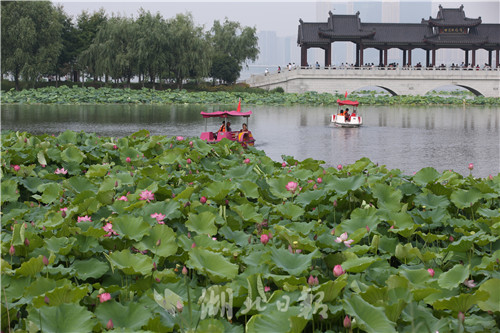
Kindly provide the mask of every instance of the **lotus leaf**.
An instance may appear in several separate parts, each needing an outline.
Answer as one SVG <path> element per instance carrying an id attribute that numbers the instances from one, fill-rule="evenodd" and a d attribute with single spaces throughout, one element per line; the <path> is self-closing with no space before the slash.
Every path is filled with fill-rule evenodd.
<path id="1" fill-rule="evenodd" d="M 500 312 L 500 291 L 499 287 L 500 283 L 500 279 L 496 278 L 488 280 L 481 285 L 476 293 L 481 292 L 485 292 L 489 293 L 489 297 L 486 299 L 481 299 L 476 303 L 481 309 L 485 311 Z"/>
<path id="2" fill-rule="evenodd" d="M 438 283 L 441 288 L 450 289 L 457 287 L 460 283 L 464 282 L 469 275 L 469 266 L 457 265 L 448 271 L 441 274 L 438 279 Z"/>
<path id="3" fill-rule="evenodd" d="M 291 253 L 287 250 L 282 248 L 271 248 L 271 264 L 287 272 L 292 275 L 300 275 L 310 267 L 311 263 L 314 258 L 318 258 L 320 255 L 317 250 L 314 251 L 308 254 Z"/>
<path id="4" fill-rule="evenodd" d="M 77 260 L 72 264 L 72 268 L 73 268 L 77 277 L 82 280 L 85 280 L 89 278 L 97 279 L 106 273 L 109 269 L 109 264 L 103 261 L 99 260 L 95 258 L 93 258 L 86 260 Z"/>
<path id="5" fill-rule="evenodd" d="M 109 261 L 112 266 L 122 270 L 125 274 L 130 275 L 139 274 L 143 275 L 148 276 L 152 273 L 153 266 L 153 262 L 151 258 L 147 256 L 140 254 L 133 254 L 126 250 L 114 252 L 109 255 Z"/>
<path id="6" fill-rule="evenodd" d="M 211 280 L 217 283 L 234 279 L 238 273 L 238 266 L 232 263 L 220 254 L 215 253 L 210 251 L 198 248 L 194 248 L 189 253 L 189 259 L 186 263 L 189 267 L 203 273 L 208 274 Z"/>
<path id="7" fill-rule="evenodd" d="M 62 333 L 66 332 L 71 333 L 76 331 L 83 332 L 93 331 L 92 329 L 95 324 L 95 320 L 92 315 L 92 313 L 82 306 L 75 304 L 60 304 L 62 305 L 51 307 L 44 306 L 39 309 L 33 308 L 28 317 L 29 320 L 38 328 L 46 332 Z"/>
<path id="8" fill-rule="evenodd" d="M 114 327 L 129 330 L 137 331 L 148 322 L 151 317 L 151 312 L 141 304 L 132 302 L 125 304 L 121 304 L 111 300 L 99 305 L 95 311 L 95 315 L 103 327 L 105 327 L 110 319 L 112 320 Z"/>
<path id="9" fill-rule="evenodd" d="M 139 241 L 146 235 L 150 234 L 150 226 L 144 221 L 142 217 L 126 216 L 120 216 L 113 219 L 112 223 L 113 225 L 113 230 L 115 231 L 120 235 L 132 240 Z"/>
<path id="10" fill-rule="evenodd" d="M 344 309 L 348 315 L 355 317 L 358 326 L 367 332 L 397 332 L 394 323 L 389 320 L 383 310 L 370 304 L 361 298 L 359 295 L 353 294 L 349 299 L 343 299 Z"/>

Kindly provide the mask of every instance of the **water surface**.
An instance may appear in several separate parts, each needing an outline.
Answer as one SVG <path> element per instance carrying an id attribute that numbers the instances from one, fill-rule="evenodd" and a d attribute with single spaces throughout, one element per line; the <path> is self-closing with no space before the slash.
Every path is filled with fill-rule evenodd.
<path id="1" fill-rule="evenodd" d="M 255 147 L 263 150 L 274 160 L 281 161 L 281 155 L 290 155 L 300 160 L 311 158 L 322 160 L 329 166 L 353 163 L 364 156 L 391 169 L 400 169 L 407 175 L 429 166 L 441 171 L 451 169 L 465 175 L 469 175 L 468 164 L 474 163 L 473 175 L 483 177 L 500 173 L 500 139 L 499 130 L 500 108 L 464 107 L 364 107 L 359 110 L 364 119 L 364 126 L 357 128 L 336 128 L 330 124 L 329 117 L 335 108 L 302 106 L 282 107 L 257 106 L 250 108 L 255 114 L 249 119 L 249 127 L 257 141 Z M 147 129 L 153 135 L 196 137 L 206 128 L 214 131 L 220 126 L 220 119 L 209 119 L 207 123 L 198 113 L 208 111 L 231 109 L 223 106 L 181 105 L 171 106 L 133 105 L 2 105 L 1 118 L 1 128 L 35 133 L 57 134 L 66 130 L 93 132 L 105 136 L 126 136 L 142 129 Z M 240 130 L 242 120 L 233 119 L 232 130 Z"/>

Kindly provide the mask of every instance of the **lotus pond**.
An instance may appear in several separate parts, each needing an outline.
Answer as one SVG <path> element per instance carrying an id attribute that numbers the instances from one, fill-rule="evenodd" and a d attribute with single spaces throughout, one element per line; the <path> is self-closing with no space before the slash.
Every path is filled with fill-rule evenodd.
<path id="1" fill-rule="evenodd" d="M 2 206 L 2 302 L 2 331 L 84 332 L 105 330 L 166 332 L 173 331 L 222 332 L 498 332 L 500 323 L 500 174 L 482 179 L 427 167 L 410 176 L 363 159 L 349 165 L 326 167 L 322 161 L 284 156 L 280 162 L 253 148 L 246 150 L 228 140 L 212 146 L 196 138 L 153 136 L 144 130 L 122 138 L 102 137 L 88 133 L 67 131 L 57 136 L 2 132 L 1 202 Z"/>

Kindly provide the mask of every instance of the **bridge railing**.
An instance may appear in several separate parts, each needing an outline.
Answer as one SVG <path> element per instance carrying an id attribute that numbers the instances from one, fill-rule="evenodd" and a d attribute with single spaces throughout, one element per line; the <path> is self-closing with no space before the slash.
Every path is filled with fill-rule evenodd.
<path id="1" fill-rule="evenodd" d="M 451 71 L 500 71 L 500 68 L 493 68 L 488 66 L 478 67 L 467 67 L 455 66 L 457 67 L 445 66 L 432 67 L 418 66 L 403 67 L 397 66 L 357 66 L 359 67 L 351 66 L 341 65 L 339 66 L 320 66 L 322 67 L 305 66 L 297 67 L 300 69 L 323 70 L 373 70 L 377 71 L 400 70 L 407 70 L 412 71 L 417 70 L 421 70 L 444 71 L 442 70 Z"/>

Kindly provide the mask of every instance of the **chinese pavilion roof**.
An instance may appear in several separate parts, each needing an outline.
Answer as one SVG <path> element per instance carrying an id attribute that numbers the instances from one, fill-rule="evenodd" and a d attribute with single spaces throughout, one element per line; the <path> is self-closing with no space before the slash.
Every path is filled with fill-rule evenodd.
<path id="1" fill-rule="evenodd" d="M 463 4 L 458 8 L 443 8 L 440 4 L 438 13 L 436 18 L 429 17 L 427 21 L 423 20 L 423 23 L 427 23 L 432 26 L 443 27 L 474 27 L 482 23 L 482 21 L 480 17 L 476 19 L 471 18 L 467 18 L 463 9 Z"/>

